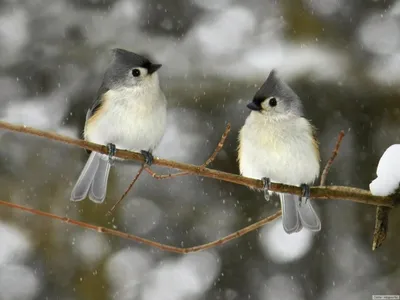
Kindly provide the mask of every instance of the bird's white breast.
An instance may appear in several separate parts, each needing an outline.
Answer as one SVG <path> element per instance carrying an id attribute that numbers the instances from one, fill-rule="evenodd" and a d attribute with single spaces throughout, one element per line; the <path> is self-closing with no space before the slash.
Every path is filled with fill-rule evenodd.
<path id="1" fill-rule="evenodd" d="M 117 148 L 135 151 L 144 150 L 153 150 L 159 143 L 164 133 L 166 125 L 166 100 L 161 90 L 157 89 L 152 93 L 145 93 L 132 89 L 126 89 L 122 91 L 108 91 L 105 96 L 106 101 L 102 104 L 100 115 L 92 122 L 87 122 L 85 130 L 85 138 L 93 143 L 104 144 L 111 143 L 115 144 Z"/>
<path id="2" fill-rule="evenodd" d="M 290 119 L 269 121 L 258 112 L 252 112 L 246 120 L 245 124 L 240 132 L 239 159 L 239 165 L 241 174 L 245 176 L 260 179 L 267 176 L 271 181 L 295 185 L 306 183 L 312 183 L 319 174 L 319 154 L 313 141 L 312 128 L 308 121 L 304 118 L 296 117 Z"/>

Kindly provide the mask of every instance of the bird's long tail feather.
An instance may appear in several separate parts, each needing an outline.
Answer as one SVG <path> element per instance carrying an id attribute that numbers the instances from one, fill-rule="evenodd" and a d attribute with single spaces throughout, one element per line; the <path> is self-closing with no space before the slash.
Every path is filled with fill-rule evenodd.
<path id="1" fill-rule="evenodd" d="M 99 166 L 101 154 L 92 151 L 87 161 L 85 166 L 80 175 L 71 193 L 70 201 L 80 201 L 86 198 L 94 178 L 97 172 Z"/>
<path id="2" fill-rule="evenodd" d="M 101 203 L 105 200 L 107 189 L 107 184 L 111 165 L 108 156 L 104 155 L 102 155 L 99 160 L 99 165 L 96 173 L 93 179 L 89 193 L 89 199 L 96 203 Z"/>
<path id="3" fill-rule="evenodd" d="M 306 198 L 295 195 L 287 194 L 279 194 L 281 200 L 282 212 L 282 219 L 284 230 L 289 234 L 300 231 L 303 227 L 308 229 L 312 231 L 319 231 L 321 228 L 321 223 L 319 218 L 311 204 L 310 200 L 306 200 Z"/>
<path id="4" fill-rule="evenodd" d="M 312 231 L 320 231 L 321 229 L 321 224 L 320 220 L 311 203 L 311 201 L 304 197 L 301 197 L 301 201 L 296 201 L 297 203 L 297 208 L 301 221 L 302 224 L 304 228 L 307 228 Z"/>

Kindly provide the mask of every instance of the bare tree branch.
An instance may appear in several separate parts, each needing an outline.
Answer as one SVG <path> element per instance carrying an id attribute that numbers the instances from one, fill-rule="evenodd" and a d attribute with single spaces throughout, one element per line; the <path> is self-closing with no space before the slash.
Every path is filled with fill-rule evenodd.
<path id="1" fill-rule="evenodd" d="M 389 225 L 389 216 L 390 212 L 392 209 L 388 207 L 378 206 L 376 209 L 376 214 L 374 230 L 373 237 L 372 245 L 372 249 L 373 251 L 380 247 L 383 243 L 385 240 L 387 236 Z M 400 203 L 400 187 L 398 187 L 393 195 L 395 204 L 396 203 Z"/>
<path id="2" fill-rule="evenodd" d="M 165 251 L 183 254 L 204 250 L 221 245 L 255 230 L 268 223 L 280 217 L 281 215 L 281 210 L 272 215 L 240 230 L 215 241 L 197 246 L 185 248 L 176 247 L 163 244 L 140 237 L 134 235 L 111 229 L 94 225 L 65 217 L 63 217 L 50 213 L 30 208 L 20 205 L 0 200 L 0 205 L 6 206 L 12 208 L 14 208 L 34 214 L 57 220 L 91 230 L 131 240 L 151 246 Z"/>
<path id="3" fill-rule="evenodd" d="M 380 247 L 383 243 L 387 236 L 388 227 L 389 221 L 389 213 L 391 209 L 392 208 L 378 206 L 376 209 L 376 214 L 375 227 L 373 236 L 372 249 L 373 251 Z"/>
<path id="4" fill-rule="evenodd" d="M 369 191 L 352 187 L 336 186 L 324 186 L 322 187 L 310 187 L 310 198 L 324 200 L 328 199 L 345 200 L 349 200 L 354 202 L 372 205 L 388 207 L 394 207 L 396 199 L 392 196 L 374 196 Z M 180 170 L 189 174 L 202 176 L 246 186 L 250 188 L 263 189 L 263 181 L 224 172 L 199 166 L 172 161 L 158 158 L 154 158 L 153 164 Z M 16 125 L 0 121 L 0 128 L 12 131 L 24 133 L 41 137 L 98 152 L 106 155 L 109 151 L 105 145 L 100 145 L 85 141 L 64 136 L 54 133 L 44 131 L 21 125 Z M 302 191 L 300 187 L 276 183 L 271 183 L 270 191 L 286 193 L 302 196 Z M 145 162 L 141 153 L 133 152 L 125 150 L 117 149 L 115 156 L 124 159 Z"/>
<path id="5" fill-rule="evenodd" d="M 176 247 L 163 244 L 133 235 L 119 231 L 86 223 L 68 218 L 0 200 L 0 205 L 7 206 L 11 208 L 15 208 L 35 214 L 58 220 L 85 228 L 135 241 L 170 252 L 183 253 L 195 252 L 211 248 L 215 246 L 221 245 L 257 229 L 281 216 L 281 210 L 270 216 L 220 239 L 212 242 L 197 246 L 185 248 Z M 399 196 L 396 194 L 392 196 L 384 197 L 373 196 L 368 191 L 350 187 L 333 186 L 329 187 L 311 187 L 311 198 L 328 199 L 345 199 L 365 204 L 378 205 L 377 222 L 379 230 L 375 230 L 373 248 L 374 249 L 380 246 L 386 236 L 388 219 L 387 214 L 390 209 L 399 202 Z M 262 189 L 263 185 L 262 181 L 236 175 L 206 168 L 215 158 L 218 153 L 222 148 L 230 129 L 229 123 L 216 149 L 207 161 L 202 165 L 198 166 L 187 164 L 156 158 L 154 164 L 184 171 L 176 174 L 169 175 L 163 178 L 170 178 L 177 176 L 190 174 L 203 176 L 238 184 L 258 189 Z M 53 133 L 47 132 L 24 126 L 15 125 L 0 121 L 0 128 L 25 133 L 58 141 L 106 154 L 108 150 L 105 146 L 66 137 Z M 143 163 L 141 168 L 128 188 L 117 203 L 112 207 L 111 211 L 122 201 L 134 184 L 144 169 L 153 174 L 160 176 L 149 169 L 145 167 L 144 161 L 141 154 L 124 150 L 117 150 L 115 157 L 140 161 Z M 338 153 L 344 134 L 343 130 L 339 135 L 336 145 L 331 157 L 325 167 L 321 177 L 321 185 L 325 185 L 326 177 L 333 162 Z M 270 189 L 273 191 L 301 195 L 301 188 L 277 183 L 272 183 Z M 384 214 L 378 213 L 383 211 L 387 213 Z"/>

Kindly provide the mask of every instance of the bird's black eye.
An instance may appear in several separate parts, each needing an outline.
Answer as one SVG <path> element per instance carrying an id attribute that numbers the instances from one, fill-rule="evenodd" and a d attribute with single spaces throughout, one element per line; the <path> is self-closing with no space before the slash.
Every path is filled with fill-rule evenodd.
<path id="1" fill-rule="evenodd" d="M 272 108 L 273 107 L 277 105 L 277 101 L 276 98 L 273 97 L 269 99 L 269 104 Z"/>
<path id="2" fill-rule="evenodd" d="M 133 69 L 132 71 L 132 75 L 135 77 L 139 77 L 141 74 L 140 70 L 138 69 Z"/>

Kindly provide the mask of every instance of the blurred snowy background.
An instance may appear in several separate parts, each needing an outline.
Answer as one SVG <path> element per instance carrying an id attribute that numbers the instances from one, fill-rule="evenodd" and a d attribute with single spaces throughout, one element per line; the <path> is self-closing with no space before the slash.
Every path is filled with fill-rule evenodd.
<path id="1" fill-rule="evenodd" d="M 92 101 L 109 58 L 107 52 L 111 47 L 121 47 L 137 52 L 145 52 L 164 65 L 160 70 L 162 85 L 169 102 L 168 130 L 156 154 L 161 157 L 196 164 L 201 164 L 214 149 L 228 121 L 233 124 L 225 147 L 211 167 L 236 173 L 236 133 L 249 113 L 245 105 L 274 66 L 303 99 L 307 114 L 319 130 L 323 163 L 328 159 L 339 131 L 350 129 L 328 179 L 329 184 L 348 185 L 366 188 L 374 177 L 378 159 L 389 145 L 400 142 L 400 1 L 383 1 L 305 0 L 301 1 L 227 0 L 0 0 L 0 118 L 5 121 L 57 132 L 74 137 L 80 136 L 87 107 Z M 316 201 L 315 205 L 323 223 L 323 230 L 315 236 L 306 231 L 290 236 L 285 235 L 279 220 L 228 244 L 208 251 L 187 255 L 175 255 L 123 240 L 4 207 L 0 208 L 0 300 L 57 299 L 118 299 L 169 300 L 215 299 L 228 300 L 251 299 L 370 299 L 372 294 L 400 294 L 400 237 L 396 231 L 400 224 L 400 211 L 392 211 L 389 236 L 383 247 L 373 253 L 371 247 L 375 208 L 344 201 Z M 162 181 L 153 180 L 144 174 L 113 217 L 105 217 L 106 212 L 125 190 L 137 170 L 136 165 L 119 166 L 112 171 L 106 203 L 98 206 L 88 201 L 76 204 L 68 201 L 71 189 L 87 158 L 85 150 L 21 134 L 0 131 L 0 199 L 17 203 L 99 225 L 111 227 L 175 246 L 190 246 L 208 242 L 224 236 L 277 211 L 277 203 L 266 203 L 262 195 L 240 186 L 192 176 Z"/>

